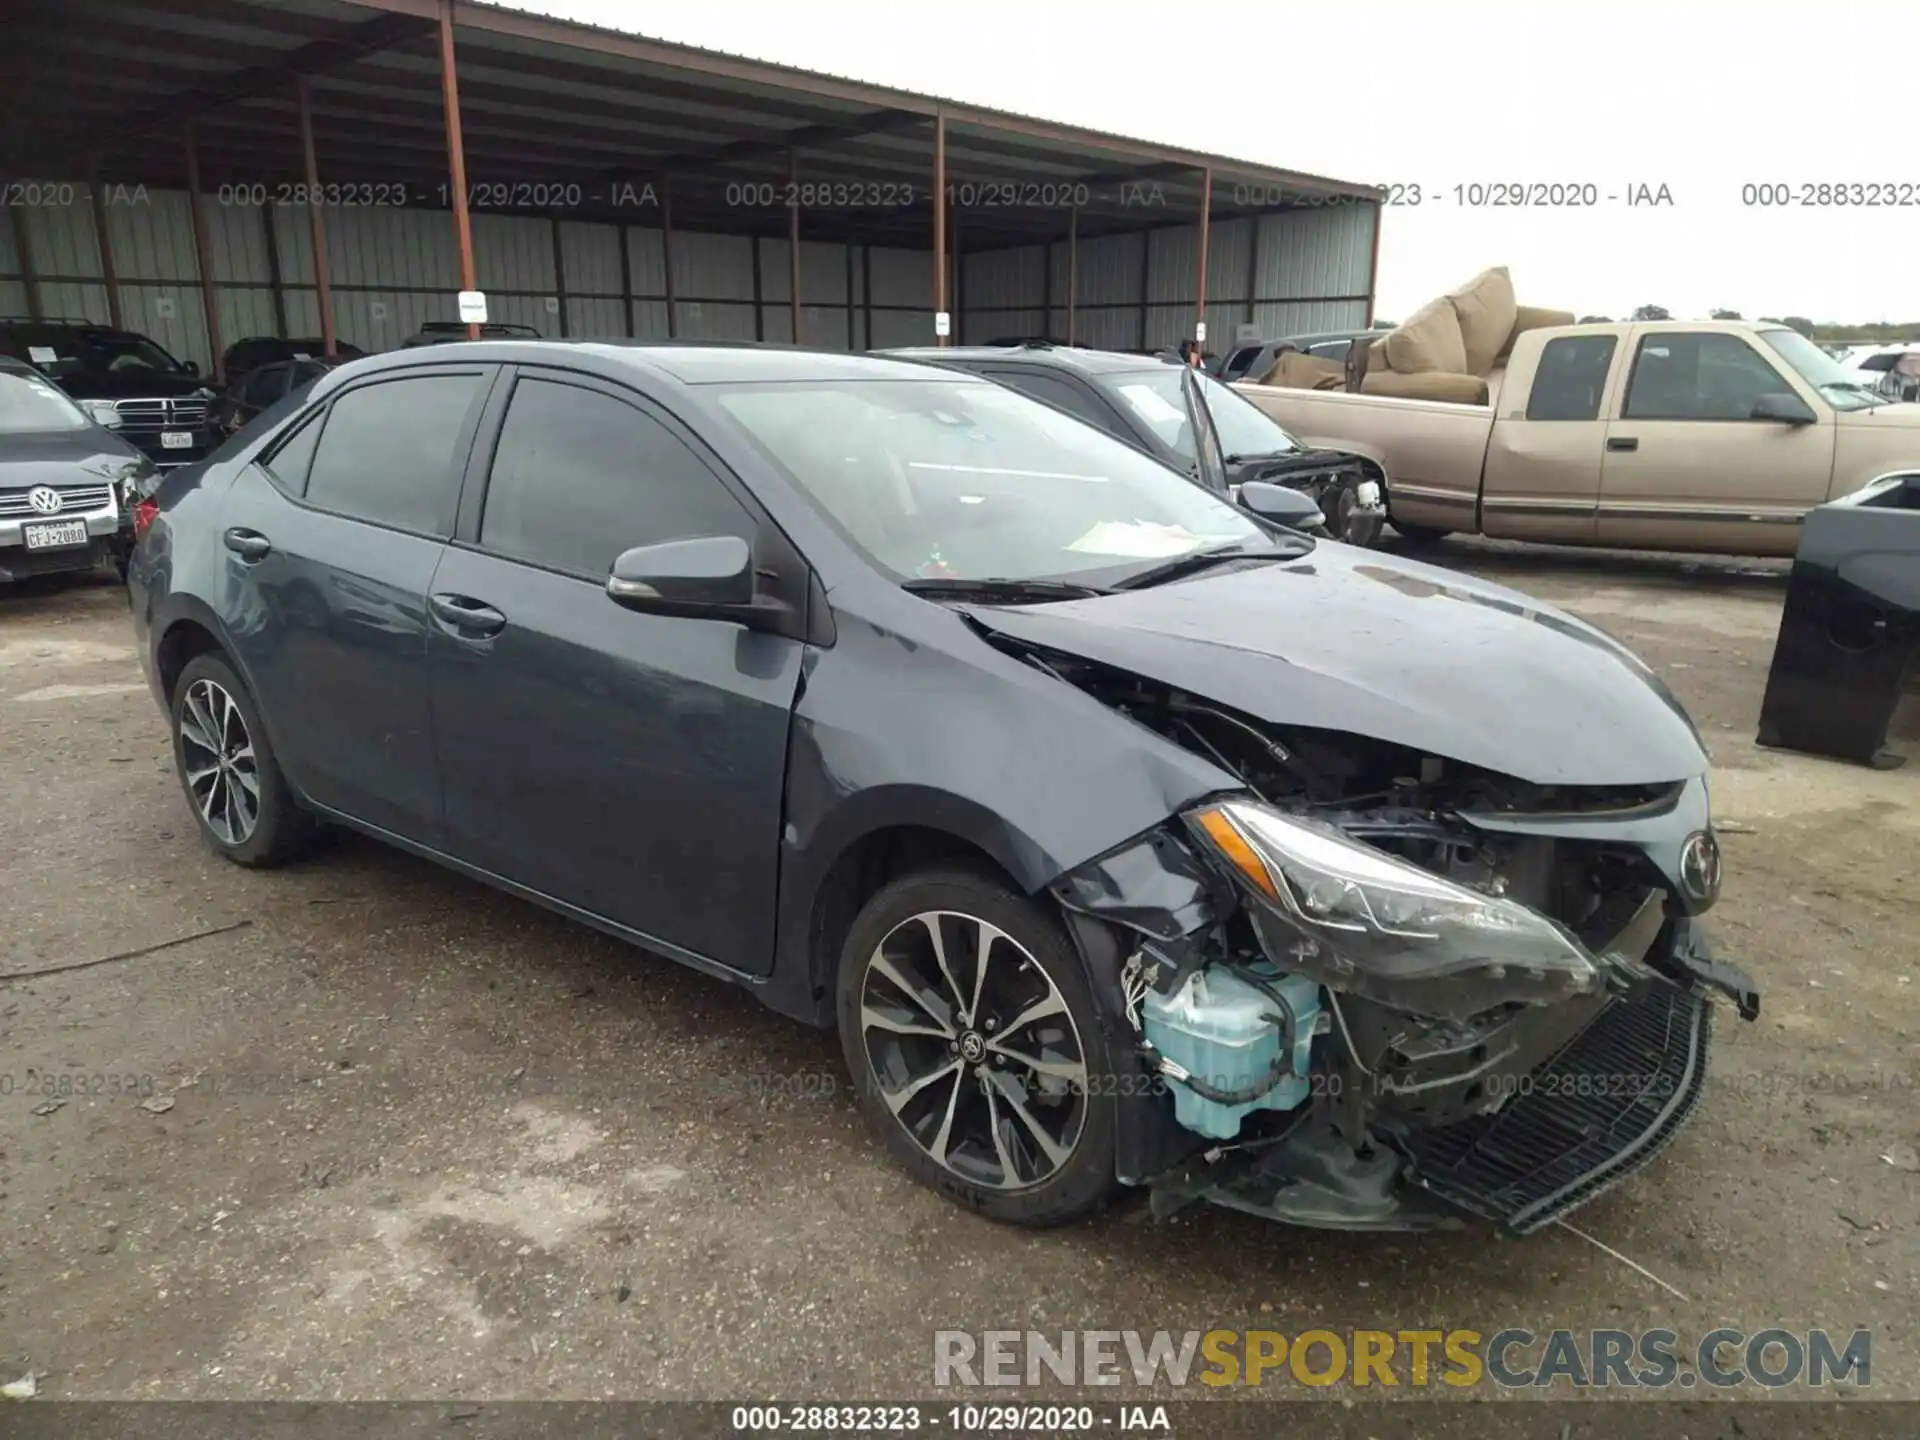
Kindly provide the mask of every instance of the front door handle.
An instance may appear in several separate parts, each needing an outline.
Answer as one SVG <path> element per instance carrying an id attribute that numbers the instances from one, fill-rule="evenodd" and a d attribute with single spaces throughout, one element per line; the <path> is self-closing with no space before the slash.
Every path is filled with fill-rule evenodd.
<path id="1" fill-rule="evenodd" d="M 223 537 L 226 548 L 240 556 L 244 561 L 253 562 L 261 560 L 271 552 L 272 546 L 268 538 L 256 531 L 239 527 L 226 529 Z"/>
<path id="2" fill-rule="evenodd" d="M 505 614 L 469 596 L 441 593 L 430 596 L 430 606 L 434 615 L 446 629 L 461 638 L 472 639 L 488 638 L 498 634 L 507 624 Z"/>
<path id="3" fill-rule="evenodd" d="M 1606 449 L 1609 451 L 1624 452 L 1637 450 L 1639 444 L 1637 437 L 1617 437 L 1609 436 L 1606 441 Z"/>

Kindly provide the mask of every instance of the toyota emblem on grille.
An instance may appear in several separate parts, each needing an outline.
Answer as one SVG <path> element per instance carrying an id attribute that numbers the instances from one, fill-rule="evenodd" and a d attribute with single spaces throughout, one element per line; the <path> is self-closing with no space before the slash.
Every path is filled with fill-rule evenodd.
<path id="1" fill-rule="evenodd" d="M 1682 847 L 1679 879 L 1690 900 L 1702 905 L 1709 904 L 1717 897 L 1721 882 L 1721 857 L 1716 838 L 1711 831 L 1699 831 L 1690 836 Z"/>
<path id="2" fill-rule="evenodd" d="M 28 503 L 35 512 L 50 515 L 56 513 L 62 508 L 63 501 L 59 491 L 49 486 L 42 485 L 33 487 L 28 493 Z"/>

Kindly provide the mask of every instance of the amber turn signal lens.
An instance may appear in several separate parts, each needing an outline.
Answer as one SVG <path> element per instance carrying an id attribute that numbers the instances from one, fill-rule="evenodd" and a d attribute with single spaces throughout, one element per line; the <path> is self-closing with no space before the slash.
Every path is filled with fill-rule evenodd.
<path id="1" fill-rule="evenodd" d="M 1194 819 L 1219 852 L 1232 863 L 1255 888 L 1270 898 L 1279 901 L 1279 896 L 1272 878 L 1265 865 L 1227 815 L 1219 808 L 1200 812 Z"/>

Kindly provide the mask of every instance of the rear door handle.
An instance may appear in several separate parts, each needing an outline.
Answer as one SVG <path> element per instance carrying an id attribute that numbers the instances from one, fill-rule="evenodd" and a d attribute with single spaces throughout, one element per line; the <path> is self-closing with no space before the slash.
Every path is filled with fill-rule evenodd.
<path id="1" fill-rule="evenodd" d="M 430 596 L 430 608 L 444 628 L 461 638 L 472 639 L 488 638 L 499 633 L 507 623 L 505 614 L 471 597 L 453 594 L 440 593 Z"/>
<path id="2" fill-rule="evenodd" d="M 1635 451 L 1638 447 L 1638 437 L 1610 437 L 1606 441 L 1606 450 L 1611 451 Z"/>
<path id="3" fill-rule="evenodd" d="M 223 537 L 225 546 L 244 560 L 251 562 L 261 560 L 271 552 L 273 546 L 267 537 L 253 530 L 237 527 L 226 530 Z"/>

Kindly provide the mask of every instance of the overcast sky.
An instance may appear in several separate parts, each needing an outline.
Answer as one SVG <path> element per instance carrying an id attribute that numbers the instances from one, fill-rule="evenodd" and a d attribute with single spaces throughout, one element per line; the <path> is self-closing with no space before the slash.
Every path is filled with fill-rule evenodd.
<path id="1" fill-rule="evenodd" d="M 1334 178 L 1421 186 L 1423 204 L 1390 209 L 1383 233 L 1378 284 L 1379 313 L 1393 320 L 1490 264 L 1509 264 L 1521 302 L 1617 316 L 1650 302 L 1686 318 L 1717 308 L 1845 322 L 1920 320 L 1920 122 L 1911 74 L 1920 48 L 1920 0 L 1820 5 L 1807 0 L 1614 0 L 1604 3 L 1378 0 L 1197 4 L 1102 0 L 726 0 L 708 4 L 538 0 L 522 8 Z M 1597 208 L 1520 210 L 1463 207 L 1453 187 L 1499 182 L 1593 184 Z M 1746 205 L 1742 185 L 1858 184 L 1904 190 L 1905 208 Z M 1637 185 L 1670 190 L 1671 206 L 1628 207 L 1625 196 Z"/>

